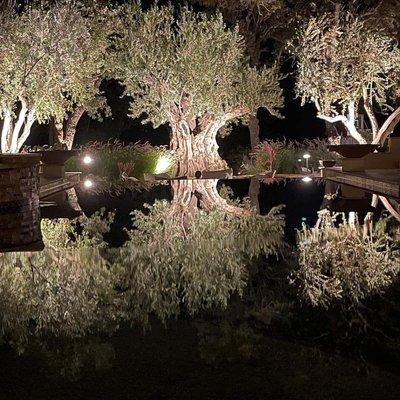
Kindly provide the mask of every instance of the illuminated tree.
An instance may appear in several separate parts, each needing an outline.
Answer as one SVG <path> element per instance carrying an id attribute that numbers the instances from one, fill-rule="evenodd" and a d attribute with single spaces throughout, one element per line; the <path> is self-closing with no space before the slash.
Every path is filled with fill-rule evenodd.
<path id="1" fill-rule="evenodd" d="M 103 79 L 109 75 L 109 52 L 112 36 L 117 31 L 118 23 L 116 11 L 107 6 L 101 6 L 102 1 L 86 1 L 87 6 L 79 6 L 79 11 L 84 30 L 75 37 L 75 43 L 78 47 L 71 68 L 68 72 L 69 79 L 66 95 L 70 101 L 63 120 L 56 120 L 54 125 L 56 136 L 56 141 L 65 144 L 68 149 L 72 148 L 78 122 L 86 111 L 92 118 L 101 120 L 103 116 L 109 115 L 110 111 L 103 93 L 100 88 Z"/>
<path id="2" fill-rule="evenodd" d="M 152 122 L 155 127 L 168 122 L 172 130 L 170 145 L 177 155 L 177 175 L 193 175 L 198 170 L 211 170 L 226 169 L 226 164 L 218 154 L 217 134 L 220 128 L 235 120 L 244 119 L 255 112 L 261 106 L 265 107 L 272 113 L 277 115 L 277 109 L 282 103 L 281 89 L 278 84 L 276 69 L 263 68 L 259 71 L 249 65 L 244 52 L 244 41 L 237 29 L 230 30 L 225 27 L 221 15 L 209 17 L 203 14 L 197 14 L 183 7 L 176 21 L 172 7 L 154 7 L 145 13 L 137 6 L 131 6 L 126 9 L 124 34 L 117 42 L 117 53 L 115 57 L 116 76 L 126 86 L 126 94 L 132 98 L 131 111 L 133 116 L 146 115 L 145 122 Z"/>
<path id="3" fill-rule="evenodd" d="M 239 33 L 244 37 L 246 46 L 246 51 L 250 59 L 251 65 L 256 67 L 260 66 L 263 47 L 267 39 L 275 39 L 280 42 L 284 41 L 284 33 L 290 31 L 286 28 L 290 23 L 287 18 L 287 12 L 283 0 L 192 0 L 192 2 L 201 4 L 207 7 L 207 9 L 216 9 L 222 13 L 224 20 L 233 25 L 237 25 L 239 29 Z M 258 145 L 260 140 L 259 135 L 259 122 L 256 113 L 249 118 L 249 128 L 251 145 L 252 149 Z M 254 90 L 250 86 L 249 91 Z"/>
<path id="4" fill-rule="evenodd" d="M 83 217 L 73 221 L 65 220 L 42 220 L 42 230 L 46 247 L 43 252 L 33 252 L 0 254 L 0 302 L 1 314 L 8 317 L 2 319 L 0 331 L 11 338 L 16 346 L 23 346 L 31 337 L 44 338 L 49 335 L 57 337 L 71 338 L 79 337 L 89 333 L 115 328 L 115 323 L 118 319 L 115 287 L 117 268 L 110 265 L 101 253 L 105 246 L 102 235 L 108 231 L 112 218 L 99 214 L 87 219 Z M 75 234 L 78 222 L 83 229 L 80 235 Z"/>
<path id="5" fill-rule="evenodd" d="M 100 79 L 104 66 L 104 53 L 106 45 L 106 13 L 96 12 L 91 16 L 86 8 L 74 2 L 57 2 L 52 7 L 41 3 L 25 7 L 24 12 L 16 12 L 11 9 L 4 11 L 0 17 L 0 103 L 3 121 L 1 136 L 1 152 L 18 152 L 29 136 L 34 121 L 41 123 L 53 118 L 56 122 L 60 122 L 69 115 L 63 135 L 60 130 L 60 140 L 66 143 L 69 148 L 72 144 L 74 128 L 84 108 L 94 116 L 98 110 L 104 108 L 105 104 L 99 91 Z"/>
<path id="6" fill-rule="evenodd" d="M 283 244 L 283 234 L 284 220 L 279 208 L 272 209 L 268 215 L 262 216 L 245 206 L 225 199 L 217 192 L 217 180 L 179 180 L 173 184 L 173 198 L 171 202 L 159 201 L 149 208 L 151 212 L 134 211 L 134 228 L 129 232 L 130 238 L 120 252 L 121 263 L 126 266 L 125 283 L 128 309 L 132 309 L 164 304 L 164 313 L 177 314 L 182 302 L 185 309 L 192 314 L 210 307 L 221 306 L 225 307 L 230 296 L 236 292 L 241 293 L 246 284 L 247 274 L 246 266 L 256 257 L 274 255 Z M 140 270 L 141 280 L 136 278 Z M 156 314 L 161 315 L 162 308 Z"/>
<path id="7" fill-rule="evenodd" d="M 395 100 L 398 82 L 400 51 L 394 39 L 381 29 L 374 27 L 367 21 L 348 13 L 337 13 L 336 15 L 326 14 L 315 18 L 311 18 L 305 26 L 299 30 L 297 40 L 292 49 L 298 61 L 298 67 L 296 89 L 303 102 L 313 102 L 318 110 L 318 117 L 332 123 L 337 122 L 342 122 L 351 136 L 359 143 L 366 143 L 366 139 L 362 135 L 356 124 L 357 113 L 360 106 L 364 108 L 370 122 L 373 143 L 377 143 L 384 139 L 390 129 L 385 125 L 392 124 L 391 117 L 397 117 L 392 115 L 384 126 L 380 129 L 373 109 L 385 110 L 388 102 Z"/>
<path id="8" fill-rule="evenodd" d="M 247 53 L 253 66 L 258 66 L 263 62 L 270 62 L 274 57 L 278 63 L 281 58 L 287 44 L 295 35 L 299 26 L 312 16 L 320 15 L 325 12 L 337 13 L 342 8 L 346 7 L 347 10 L 355 10 L 360 2 L 359 0 L 346 1 L 320 0 L 313 1 L 303 0 L 290 1 L 282 0 L 191 0 L 191 2 L 201 4 L 208 10 L 219 10 L 227 23 L 238 26 L 240 34 L 244 36 L 245 40 Z M 259 144 L 259 123 L 255 114 L 249 118 L 249 127 L 252 150 Z"/>

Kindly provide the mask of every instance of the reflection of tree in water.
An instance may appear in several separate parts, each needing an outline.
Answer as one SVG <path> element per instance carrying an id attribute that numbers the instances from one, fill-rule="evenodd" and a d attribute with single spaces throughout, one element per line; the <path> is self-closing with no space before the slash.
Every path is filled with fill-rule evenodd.
<path id="1" fill-rule="evenodd" d="M 247 278 L 246 266 L 255 257 L 274 254 L 282 244 L 284 220 L 277 208 L 265 216 L 258 215 L 247 207 L 223 199 L 217 192 L 217 180 L 177 181 L 173 183 L 174 196 L 172 202 L 158 201 L 145 212 L 134 211 L 134 228 L 129 231 L 129 240 L 120 248 L 108 248 L 102 237 L 109 229 L 112 219 L 100 214 L 88 218 L 83 216 L 71 221 L 67 220 L 43 221 L 42 226 L 46 249 L 39 253 L 13 253 L 0 255 L 0 311 L 3 336 L 21 349 L 29 343 L 46 343 L 52 340 L 71 343 L 71 339 L 83 338 L 87 335 L 114 331 L 123 320 L 146 322 L 149 314 L 153 314 L 163 320 L 183 312 L 192 314 L 211 307 L 225 307 L 231 295 L 236 292 L 241 293 Z"/>
<path id="2" fill-rule="evenodd" d="M 288 358 L 297 365 L 316 365 L 310 360 L 314 351 L 319 353 L 319 362 L 332 356 L 322 353 L 326 347 L 355 355 L 355 366 L 359 355 L 368 361 L 376 360 L 376 353 L 391 354 L 394 358 L 398 358 L 400 346 L 398 333 L 400 328 L 398 316 L 399 304 L 400 242 L 395 238 L 400 229 L 391 218 L 383 218 L 374 225 L 373 235 L 365 237 L 362 227 L 356 222 L 350 223 L 345 220 L 335 220 L 326 209 L 321 215 L 319 227 L 309 228 L 305 226 L 298 233 L 298 247 L 293 252 L 292 257 L 281 257 L 278 263 L 270 263 L 257 269 L 254 265 L 241 302 L 232 300 L 228 308 L 222 312 L 201 314 L 196 321 L 198 331 L 200 356 L 206 361 L 217 365 L 249 359 L 262 360 L 263 365 L 269 365 L 268 358 L 275 369 L 286 364 Z M 347 369 L 346 358 L 337 357 L 328 369 L 326 365 L 320 367 L 325 371 L 341 364 Z M 300 350 L 307 342 L 307 350 Z M 317 367 L 311 374 L 318 373 Z"/>
<path id="3" fill-rule="evenodd" d="M 119 252 L 122 264 L 126 266 L 128 291 L 133 294 L 132 298 L 137 307 L 146 298 L 148 304 L 169 304 L 159 313 L 164 317 L 164 309 L 176 314 L 182 305 L 188 312 L 193 313 L 205 307 L 224 306 L 232 293 L 241 291 L 245 284 L 246 276 L 246 266 L 254 256 L 273 254 L 282 245 L 283 233 L 283 219 L 276 208 L 265 216 L 261 216 L 244 207 L 232 204 L 217 193 L 217 181 L 211 180 L 203 181 L 178 181 L 173 183 L 174 195 L 172 202 L 156 202 L 148 214 L 136 210 L 134 217 L 134 229 L 130 233 L 130 239 Z M 138 274 L 143 275 L 142 282 L 135 279 Z M 136 285 L 131 285 L 134 280 Z"/>
<path id="4" fill-rule="evenodd" d="M 216 209 L 222 212 L 239 216 L 250 216 L 252 212 L 250 209 L 229 204 L 227 200 L 220 196 L 217 189 L 217 180 L 211 179 L 203 180 L 181 180 L 173 181 L 172 184 L 174 194 L 170 211 L 171 217 L 176 217 L 181 221 L 182 227 L 190 227 L 197 212 L 199 207 L 207 211 L 212 211 Z"/>

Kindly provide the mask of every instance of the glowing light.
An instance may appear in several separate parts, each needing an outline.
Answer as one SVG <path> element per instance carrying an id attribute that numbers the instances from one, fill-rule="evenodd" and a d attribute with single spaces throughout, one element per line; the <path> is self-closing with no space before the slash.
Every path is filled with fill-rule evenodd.
<path id="1" fill-rule="evenodd" d="M 308 183 L 312 181 L 312 178 L 308 176 L 306 176 L 302 178 L 302 181 L 306 183 Z"/>
<path id="2" fill-rule="evenodd" d="M 311 157 L 311 155 L 307 153 L 306 152 L 303 156 L 303 157 L 306 161 L 306 167 L 308 171 L 309 168 L 309 160 Z"/>
<path id="3" fill-rule="evenodd" d="M 298 162 L 302 162 L 302 159 L 298 159 Z"/>
<path id="4" fill-rule="evenodd" d="M 165 155 L 163 155 L 158 159 L 155 170 L 155 174 L 160 174 L 165 172 L 169 169 L 171 164 L 171 160 L 169 156 Z"/>
<path id="5" fill-rule="evenodd" d="M 87 164 L 91 164 L 93 161 L 92 157 L 90 155 L 86 155 L 83 159 L 83 163 L 89 165 Z"/>
<path id="6" fill-rule="evenodd" d="M 88 189 L 93 187 L 93 185 L 94 185 L 92 181 L 88 179 L 87 178 L 84 182 L 84 187 Z"/>

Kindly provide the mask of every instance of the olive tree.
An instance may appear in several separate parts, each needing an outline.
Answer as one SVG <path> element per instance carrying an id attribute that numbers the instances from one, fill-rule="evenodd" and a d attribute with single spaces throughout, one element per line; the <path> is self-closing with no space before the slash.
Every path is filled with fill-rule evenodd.
<path id="1" fill-rule="evenodd" d="M 269 214 L 261 216 L 243 205 L 222 198 L 218 192 L 216 180 L 178 180 L 173 187 L 173 198 L 171 202 L 157 201 L 153 206 L 149 206 L 149 212 L 134 211 L 134 228 L 129 232 L 130 238 L 118 254 L 120 264 L 125 266 L 125 279 L 122 285 L 128 310 L 145 310 L 152 313 L 151 307 L 157 307 L 156 314 L 161 317 L 178 314 L 181 306 L 191 314 L 210 307 L 225 307 L 232 293 L 241 293 L 247 282 L 247 266 L 256 257 L 277 254 L 283 243 L 284 220 L 279 208 L 272 209 Z"/>
<path id="2" fill-rule="evenodd" d="M 220 128 L 234 120 L 245 119 L 261 106 L 266 107 L 272 114 L 277 115 L 277 110 L 282 104 L 282 96 L 276 69 L 270 68 L 256 69 L 250 66 L 246 57 L 244 41 L 237 29 L 227 29 L 220 14 L 209 17 L 204 14 L 197 14 L 186 8 L 182 8 L 176 20 L 172 7 L 153 7 L 145 13 L 136 5 L 125 8 L 123 33 L 116 43 L 115 68 L 115 75 L 126 86 L 126 94 L 132 98 L 131 111 L 133 116 L 146 115 L 144 122 L 152 122 L 155 127 L 168 122 L 171 128 L 170 148 L 175 151 L 177 159 L 177 175 L 194 175 L 197 170 L 217 170 L 226 168 L 226 164 L 218 154 L 217 134 Z"/>
<path id="3" fill-rule="evenodd" d="M 0 17 L 0 104 L 3 121 L 1 136 L 1 152 L 18 152 L 29 136 L 34 121 L 41 123 L 53 118 L 58 122 L 62 121 L 66 115 L 72 113 L 66 127 L 66 132 L 60 139 L 70 147 L 73 139 L 71 127 L 78 120 L 76 112 L 83 108 L 93 113 L 104 105 L 99 88 L 100 81 L 95 79 L 102 71 L 104 61 L 105 35 L 103 31 L 105 24 L 105 14 L 95 13 L 92 17 L 85 13 L 85 8 L 75 2 L 56 2 L 55 5 L 36 3 L 26 6 L 23 11 L 5 10 Z"/>
<path id="4" fill-rule="evenodd" d="M 0 334 L 10 338 L 15 345 L 22 346 L 32 337 L 45 338 L 49 336 L 73 338 L 96 332 L 115 329 L 118 322 L 118 301 L 115 289 L 118 266 L 110 265 L 102 254 L 105 247 L 103 236 L 109 229 L 113 215 L 96 214 L 88 219 L 83 217 L 70 221 L 66 219 L 54 220 L 42 220 L 42 228 L 45 250 L 41 252 L 20 252 L 0 254 L 0 311 L 3 316 L 0 325 Z M 80 234 L 76 234 L 78 224 L 80 228 Z"/>
<path id="5" fill-rule="evenodd" d="M 319 118 L 332 123 L 342 122 L 351 136 L 359 143 L 367 143 L 356 124 L 356 118 L 359 107 L 363 107 L 370 122 L 373 143 L 377 143 L 383 139 L 391 128 L 386 125 L 393 125 L 390 118 L 380 129 L 375 113 L 376 109 L 380 110 L 388 108 L 387 103 L 393 100 L 396 96 L 395 89 L 398 85 L 400 52 L 395 40 L 383 30 L 372 26 L 364 20 L 348 13 L 337 13 L 336 15 L 326 14 L 310 19 L 307 24 L 298 30 L 297 40 L 292 47 L 293 54 L 297 57 L 298 66 L 296 87 L 297 93 L 304 102 L 313 102 L 317 109 Z"/>
<path id="6" fill-rule="evenodd" d="M 68 85 L 66 93 L 69 102 L 63 120 L 56 120 L 53 126 L 55 130 L 55 140 L 65 145 L 68 149 L 72 148 L 78 122 L 86 111 L 92 118 L 101 120 L 103 116 L 107 116 L 111 113 L 103 93 L 100 87 L 103 79 L 109 76 L 109 53 L 112 37 L 118 29 L 117 10 L 106 6 L 101 5 L 101 0 L 86 2 L 86 7 L 79 3 L 77 7 L 80 23 L 84 25 L 82 30 L 75 38 L 76 53 L 70 55 L 74 57 L 68 71 Z"/>
<path id="7" fill-rule="evenodd" d="M 283 0 L 192 0 L 193 3 L 198 3 L 211 10 L 215 9 L 221 12 L 225 21 L 230 24 L 238 26 L 240 34 L 244 37 L 246 46 L 246 52 L 250 59 L 251 66 L 259 66 L 261 63 L 261 58 L 266 40 L 272 39 L 276 42 L 282 42 L 286 40 L 282 38 L 283 26 L 285 26 L 285 32 L 288 32 L 287 24 L 291 22 L 287 20 L 288 13 Z M 260 129 L 256 111 L 249 119 L 249 128 L 251 148 L 255 148 L 260 143 L 259 133 Z M 252 87 L 247 88 L 252 91 Z"/>

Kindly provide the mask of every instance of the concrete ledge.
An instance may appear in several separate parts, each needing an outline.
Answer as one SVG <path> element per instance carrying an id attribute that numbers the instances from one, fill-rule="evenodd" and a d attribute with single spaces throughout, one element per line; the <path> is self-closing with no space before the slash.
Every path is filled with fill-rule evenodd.
<path id="1" fill-rule="evenodd" d="M 42 199 L 55 194 L 64 190 L 70 189 L 75 186 L 80 182 L 80 178 L 81 174 L 80 172 L 67 172 L 64 178 L 54 179 L 50 180 L 43 177 L 40 178 L 39 198 Z"/>
<path id="2" fill-rule="evenodd" d="M 338 183 L 349 185 L 358 188 L 363 189 L 376 194 L 397 199 L 400 199 L 400 169 L 374 169 L 356 172 L 345 172 L 339 167 L 334 167 L 332 168 L 325 168 L 323 171 L 323 177 L 328 180 Z"/>

